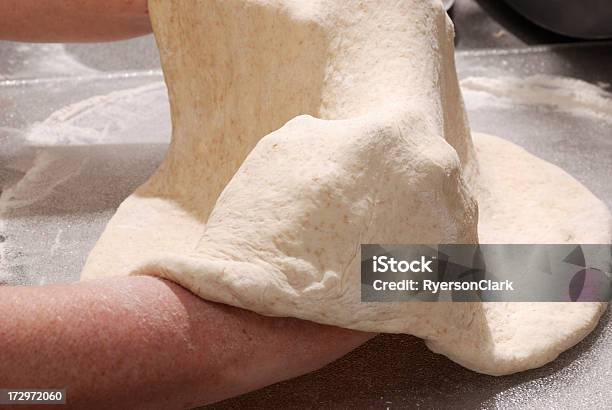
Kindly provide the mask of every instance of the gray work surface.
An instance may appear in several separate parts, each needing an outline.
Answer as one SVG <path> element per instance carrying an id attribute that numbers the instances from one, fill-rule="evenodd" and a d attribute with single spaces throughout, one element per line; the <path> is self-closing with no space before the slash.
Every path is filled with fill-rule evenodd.
<path id="1" fill-rule="evenodd" d="M 54 176 L 36 175 L 41 192 L 53 187 L 38 198 L 20 198 L 24 204 L 1 212 L 5 223 L 0 234 L 0 243 L 5 249 L 0 266 L 0 279 L 10 283 L 44 283 L 76 280 L 84 259 L 118 204 L 156 168 L 167 148 L 169 127 L 166 107 L 155 107 L 160 113 L 138 112 L 138 116 L 149 119 L 160 118 L 147 131 L 140 129 L 113 144 L 74 143 L 49 147 L 28 147 L 21 142 L 32 126 L 64 106 L 101 94 L 150 84 L 162 81 L 154 41 L 149 37 L 107 45 L 23 45 L 0 42 L 0 181 L 3 191 L 19 182 L 31 167 L 42 162 Z M 220 408 L 612 408 L 612 396 L 608 383 L 612 380 L 612 323 L 609 310 L 596 331 L 578 346 L 544 368 L 500 378 L 476 374 L 428 351 L 420 340 L 406 335 L 382 335 L 322 370 L 212 406 Z M 458 37 L 457 65 L 461 77 L 506 75 L 518 77 L 542 73 L 580 78 L 595 84 L 612 83 L 612 43 L 524 48 L 528 45 L 568 41 L 528 25 L 493 1 L 458 1 L 454 11 Z M 472 129 L 501 135 L 566 170 L 612 207 L 610 123 L 529 107 L 471 107 L 467 98 Z M 137 125 L 108 117 L 110 134 L 117 122 L 129 128 Z M 472 50 L 485 47 L 514 47 L 514 50 L 487 49 Z M 137 133 L 147 134 L 147 138 L 139 139 Z"/>

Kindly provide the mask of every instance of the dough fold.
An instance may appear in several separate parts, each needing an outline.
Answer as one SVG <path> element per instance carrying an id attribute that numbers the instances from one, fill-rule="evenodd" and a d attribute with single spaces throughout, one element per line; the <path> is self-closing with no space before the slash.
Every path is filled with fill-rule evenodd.
<path id="1" fill-rule="evenodd" d="M 150 10 L 169 92 L 173 123 L 173 140 L 166 159 L 155 175 L 122 204 L 90 255 L 83 273 L 83 279 L 134 273 L 157 275 L 176 281 L 203 298 L 274 316 L 288 316 L 365 331 L 409 333 L 425 339 L 430 348 L 469 368 L 489 374 L 506 374 L 544 365 L 593 330 L 605 304 L 443 303 L 360 303 L 360 243 L 426 243 L 559 242 L 610 243 L 610 211 L 587 190 L 562 171 L 495 137 L 479 136 L 472 142 L 455 70 L 452 23 L 438 1 L 241 0 L 205 1 L 150 0 Z M 577 199 L 553 198 L 560 190 Z"/>

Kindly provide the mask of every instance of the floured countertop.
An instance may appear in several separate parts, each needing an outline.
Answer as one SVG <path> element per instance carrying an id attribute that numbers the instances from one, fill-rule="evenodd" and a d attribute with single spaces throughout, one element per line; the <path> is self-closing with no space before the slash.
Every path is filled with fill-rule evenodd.
<path id="1" fill-rule="evenodd" d="M 76 281 L 85 258 L 117 205 L 153 172 L 166 151 L 170 133 L 169 111 L 161 72 L 157 68 L 131 71 L 99 71 L 89 68 L 59 44 L 40 49 L 22 49 L 29 62 L 15 69 L 17 74 L 0 80 L 0 250 L 0 281 L 13 284 L 33 284 Z M 612 397 L 607 382 L 612 380 L 612 325 L 609 311 L 597 330 L 588 339 L 547 367 L 520 374 L 497 378 L 476 374 L 428 351 L 420 340 L 409 336 L 384 334 L 320 371 L 216 405 L 220 408 L 255 407 L 339 407 L 343 408 L 446 407 L 521 408 L 612 407 Z M 612 80 L 612 44 L 459 53 L 457 61 L 472 129 L 502 136 L 566 170 L 612 207 L 612 160 L 612 98 L 609 93 Z M 37 58 L 37 52 L 48 53 L 44 59 Z"/>

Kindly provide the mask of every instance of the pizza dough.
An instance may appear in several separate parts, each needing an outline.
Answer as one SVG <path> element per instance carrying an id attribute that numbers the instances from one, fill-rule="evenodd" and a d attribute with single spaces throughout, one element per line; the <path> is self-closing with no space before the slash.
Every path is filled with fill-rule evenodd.
<path id="1" fill-rule="evenodd" d="M 452 24 L 438 1 L 234 0 L 194 2 L 150 0 L 150 10 L 170 95 L 174 135 L 168 155 L 156 174 L 121 205 L 89 257 L 83 273 L 84 279 L 132 273 L 158 275 L 182 284 L 201 297 L 273 316 L 289 316 L 364 331 L 409 333 L 425 339 L 430 348 L 473 370 L 490 374 L 506 374 L 544 365 L 592 331 L 606 305 L 595 303 L 360 303 L 360 243 L 543 243 L 558 242 L 609 243 L 612 235 L 610 213 L 600 201 L 563 171 L 498 138 L 476 135 L 472 143 L 455 71 Z"/>

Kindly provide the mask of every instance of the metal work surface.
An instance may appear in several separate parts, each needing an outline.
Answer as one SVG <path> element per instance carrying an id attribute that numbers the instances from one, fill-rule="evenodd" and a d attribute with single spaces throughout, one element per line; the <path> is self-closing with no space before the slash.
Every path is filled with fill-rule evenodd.
<path id="1" fill-rule="evenodd" d="M 166 95 L 154 53 L 139 61 L 129 47 L 150 48 L 150 37 L 125 46 L 125 58 L 133 62 L 128 68 L 110 60 L 94 70 L 83 61 L 105 59 L 97 53 L 78 57 L 65 46 L 21 46 L 21 50 L 10 49 L 0 76 L 0 253 L 0 282 L 28 284 L 75 281 L 87 255 L 119 203 L 152 173 L 166 152 L 170 129 Z M 215 408 L 417 408 L 612 408 L 612 394 L 608 386 L 612 378 L 612 323 L 609 310 L 594 333 L 547 367 L 519 374 L 497 378 L 474 373 L 428 351 L 420 340 L 406 335 L 381 335 L 340 360 L 319 371 L 211 406 Z M 504 137 L 566 170 L 612 207 L 611 166 L 612 124 L 606 119 L 560 111 L 553 107 L 496 103 L 496 98 L 471 91 L 464 93 L 472 128 Z M 459 52 L 457 62 L 460 77 L 524 77 L 542 74 L 579 78 L 608 89 L 612 79 L 612 44 L 603 44 L 499 51 Z M 84 103 L 46 119 L 60 108 L 115 91 L 120 93 Z M 138 91 L 120 92 L 138 87 Z M 39 58 L 46 51 L 48 58 Z"/>

